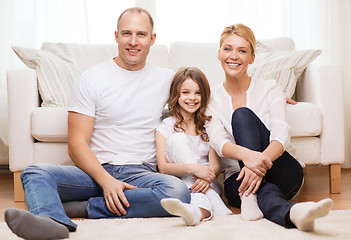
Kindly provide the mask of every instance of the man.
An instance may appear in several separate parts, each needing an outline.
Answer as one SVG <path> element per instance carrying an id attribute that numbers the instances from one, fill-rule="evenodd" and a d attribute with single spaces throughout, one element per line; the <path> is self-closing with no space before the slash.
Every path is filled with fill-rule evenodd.
<path id="1" fill-rule="evenodd" d="M 77 80 L 72 90 L 72 97 L 68 117 L 68 149 L 70 157 L 77 167 L 42 164 L 28 167 L 22 171 L 22 180 L 29 212 L 15 209 L 8 209 L 5 214 L 5 219 L 8 225 L 15 234 L 26 239 L 46 239 L 67 238 L 70 231 L 75 231 L 77 227 L 68 217 L 110 218 L 123 217 L 147 217 L 170 216 L 161 206 L 160 199 L 174 197 L 184 202 L 190 202 L 190 194 L 184 183 L 176 177 L 155 172 L 156 155 L 154 131 L 160 122 L 163 107 L 167 101 L 170 83 L 174 72 L 145 63 L 150 48 L 154 43 L 156 36 L 153 32 L 153 20 L 148 12 L 140 8 L 131 8 L 123 12 L 118 20 L 115 36 L 119 51 L 118 56 L 87 71 Z"/>

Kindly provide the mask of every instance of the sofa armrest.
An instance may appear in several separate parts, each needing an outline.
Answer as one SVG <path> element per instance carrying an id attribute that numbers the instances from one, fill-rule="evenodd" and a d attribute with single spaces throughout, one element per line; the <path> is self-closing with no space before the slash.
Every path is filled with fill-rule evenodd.
<path id="1" fill-rule="evenodd" d="M 309 102 L 316 104 L 321 110 L 323 117 L 323 125 L 322 132 L 320 136 L 321 140 L 321 164 L 343 163 L 345 159 L 345 147 L 344 124 L 343 84 L 341 65 L 335 64 L 312 64 L 307 67 L 305 72 L 301 79 L 298 82 L 296 92 L 296 97 L 298 101 Z"/>
<path id="2" fill-rule="evenodd" d="M 37 79 L 35 71 L 30 69 L 24 69 L 22 70 L 13 70 L 7 71 L 8 104 L 9 150 L 9 167 L 12 172 L 22 171 L 24 167 L 33 163 L 33 148 L 34 140 L 31 134 L 31 115 L 34 108 L 39 106 L 39 95 L 37 87 Z"/>

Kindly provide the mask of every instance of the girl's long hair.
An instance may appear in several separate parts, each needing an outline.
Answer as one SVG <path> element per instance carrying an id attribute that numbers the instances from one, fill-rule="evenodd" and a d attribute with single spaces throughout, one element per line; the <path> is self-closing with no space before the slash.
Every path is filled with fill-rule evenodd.
<path id="1" fill-rule="evenodd" d="M 188 68 L 182 68 L 178 70 L 173 79 L 171 84 L 170 91 L 170 96 L 168 102 L 168 106 L 171 114 L 176 118 L 176 122 L 174 125 L 174 130 L 178 132 L 181 131 L 186 131 L 180 125 L 185 121 L 181 113 L 181 108 L 178 102 L 180 95 L 181 86 L 184 81 L 189 78 L 196 82 L 199 85 L 201 97 L 201 104 L 198 110 L 194 113 L 195 130 L 197 134 L 201 136 L 202 140 L 208 143 L 209 139 L 204 127 L 205 121 L 209 121 L 211 118 L 211 116 L 207 116 L 205 113 L 210 96 L 211 92 L 209 83 L 205 75 L 202 71 L 197 68 L 190 67 Z"/>

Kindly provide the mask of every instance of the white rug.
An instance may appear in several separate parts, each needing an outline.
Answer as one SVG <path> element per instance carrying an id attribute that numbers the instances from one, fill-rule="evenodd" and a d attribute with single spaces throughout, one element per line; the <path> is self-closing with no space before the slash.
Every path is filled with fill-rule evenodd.
<path id="1" fill-rule="evenodd" d="M 265 219 L 254 222 L 245 222 L 240 219 L 239 215 L 221 216 L 216 217 L 211 220 L 194 227 L 187 227 L 180 218 L 159 218 L 141 219 L 142 218 L 133 219 L 76 220 L 78 227 L 77 231 L 71 234 L 69 239 L 90 240 L 122 240 L 126 239 L 131 240 L 137 239 L 168 240 L 186 239 L 197 240 L 205 240 L 209 239 L 220 240 L 237 239 L 282 240 L 301 240 L 305 239 L 310 240 L 319 239 L 328 240 L 351 239 L 351 210 L 332 210 L 328 216 L 316 220 L 315 227 L 315 231 L 310 233 L 302 232 L 295 229 L 286 229 Z M 8 240 L 15 239 L 19 239 L 8 228 L 5 222 L 0 222 L 0 239 L 4 239 Z"/>

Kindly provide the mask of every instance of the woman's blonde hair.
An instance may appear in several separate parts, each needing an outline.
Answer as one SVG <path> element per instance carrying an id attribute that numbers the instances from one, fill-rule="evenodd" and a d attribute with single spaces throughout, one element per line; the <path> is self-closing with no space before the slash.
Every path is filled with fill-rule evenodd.
<path id="1" fill-rule="evenodd" d="M 201 98 L 201 104 L 199 108 L 195 113 L 194 120 L 196 133 L 201 136 L 204 141 L 208 142 L 209 140 L 204 127 L 205 121 L 209 121 L 211 118 L 211 116 L 207 116 L 205 113 L 210 96 L 210 86 L 208 81 L 204 73 L 197 68 L 190 67 L 179 69 L 175 75 L 172 81 L 170 89 L 170 96 L 168 102 L 168 107 L 172 115 L 176 118 L 176 122 L 174 125 L 174 131 L 185 131 L 180 125 L 185 121 L 181 113 L 181 108 L 178 102 L 178 100 L 181 94 L 181 86 L 184 81 L 190 78 L 191 79 L 198 84 L 200 90 Z"/>
<path id="2" fill-rule="evenodd" d="M 221 47 L 223 43 L 225 38 L 230 35 L 236 35 L 245 39 L 250 43 L 251 48 L 251 52 L 252 56 L 255 52 L 256 46 L 256 41 L 255 36 L 251 29 L 245 25 L 243 24 L 234 24 L 236 25 L 231 25 L 226 27 L 222 32 L 219 44 L 220 44 L 220 48 Z"/>

